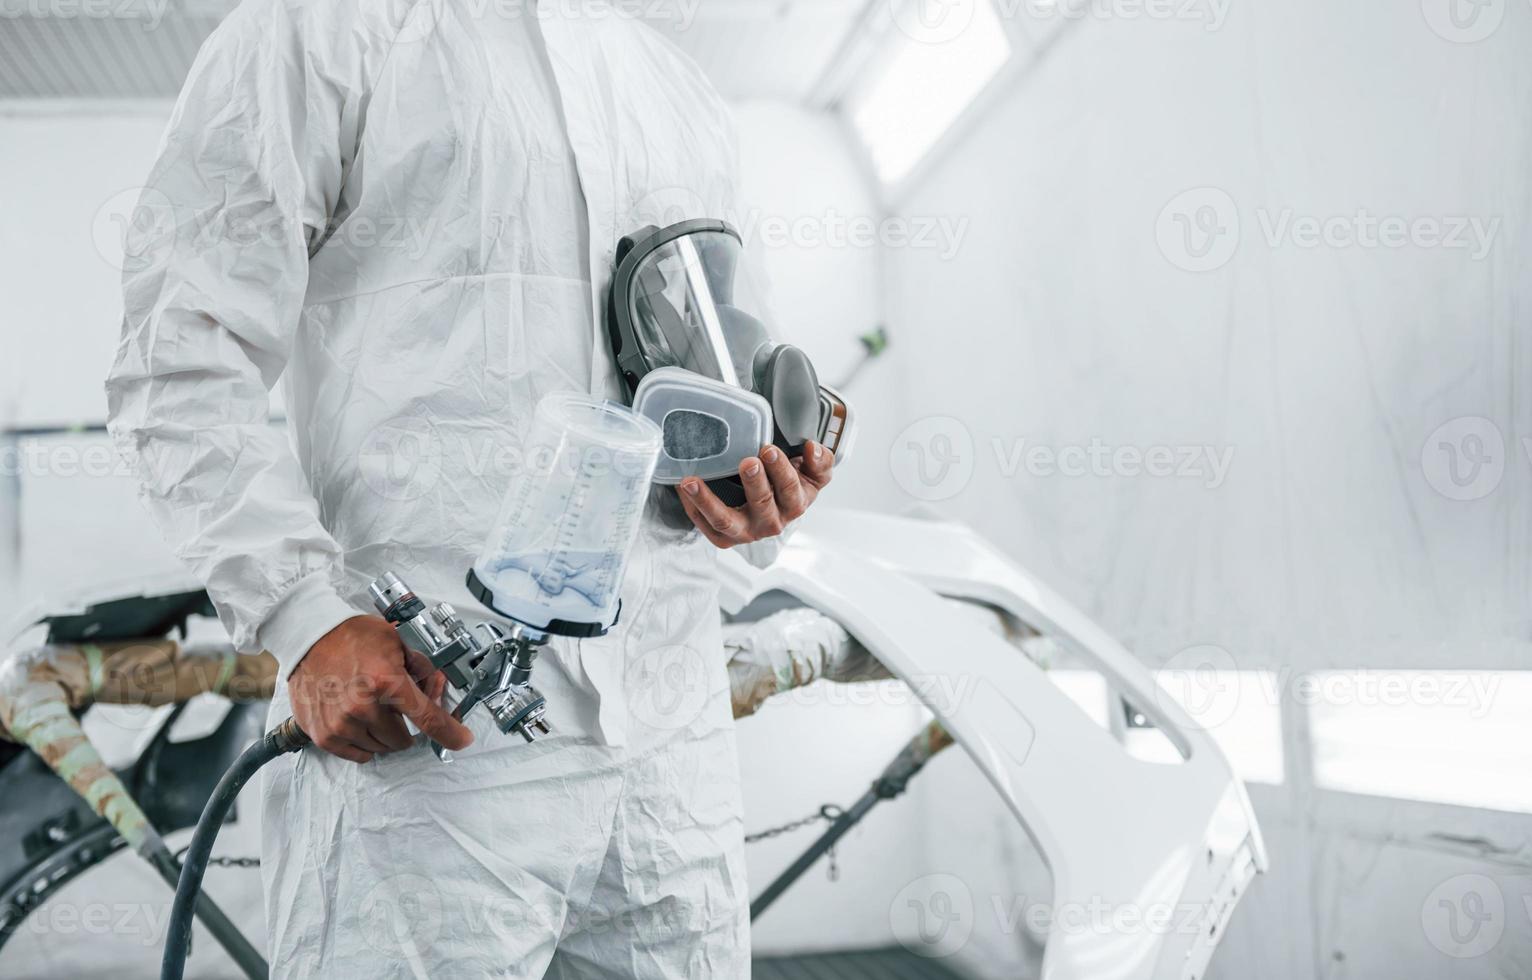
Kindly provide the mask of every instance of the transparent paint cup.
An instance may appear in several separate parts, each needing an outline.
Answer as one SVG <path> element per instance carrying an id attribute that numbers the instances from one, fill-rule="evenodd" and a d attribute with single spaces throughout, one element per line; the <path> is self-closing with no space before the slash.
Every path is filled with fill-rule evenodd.
<path id="1" fill-rule="evenodd" d="M 496 611 L 545 632 L 587 635 L 606 630 L 616 618 L 625 566 L 638 529 L 661 445 L 660 427 L 619 404 L 572 392 L 546 395 L 536 407 L 518 471 L 508 487 L 494 528 L 473 566 L 480 599 Z"/>

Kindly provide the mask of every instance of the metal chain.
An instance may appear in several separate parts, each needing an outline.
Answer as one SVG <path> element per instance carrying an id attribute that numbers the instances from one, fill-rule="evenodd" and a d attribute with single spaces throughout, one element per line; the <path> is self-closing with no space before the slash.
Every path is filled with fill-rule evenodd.
<path id="1" fill-rule="evenodd" d="M 803 828 L 820 821 L 832 822 L 845 813 L 842 808 L 833 804 L 827 804 L 807 816 L 769 829 L 745 836 L 744 841 L 748 844 L 777 837 Z M 260 859 L 255 857 L 241 857 L 213 856 L 207 860 L 208 866 L 248 869 L 260 867 Z M 174 855 L 179 864 L 189 848 L 183 848 Z M 833 849 L 830 853 L 831 872 L 833 878 L 835 874 Z"/>
<path id="2" fill-rule="evenodd" d="M 260 867 L 260 859 L 256 857 L 242 857 L 210 856 L 206 866 L 245 869 L 251 869 Z M 174 854 L 177 864 L 182 864 L 185 855 L 189 849 L 189 845 Z"/>
<path id="3" fill-rule="evenodd" d="M 769 829 L 745 836 L 744 841 L 748 844 L 777 837 L 809 826 L 819 821 L 833 822 L 845 813 L 842 807 L 832 804 L 827 804 L 807 816 Z M 206 861 L 209 867 L 251 869 L 260 867 L 260 859 L 255 857 L 241 857 L 213 856 Z M 831 880 L 838 876 L 833 848 L 829 854 Z M 175 857 L 179 864 L 190 847 L 177 851 Z"/>
<path id="4" fill-rule="evenodd" d="M 833 804 L 826 804 L 813 813 L 803 818 L 769 829 L 745 836 L 744 841 L 748 844 L 772 838 L 795 831 L 821 820 L 832 822 L 840 817 L 844 812 L 842 808 Z"/>
<path id="5" fill-rule="evenodd" d="M 232 868 L 251 869 L 260 867 L 260 859 L 255 857 L 236 857 L 214 856 L 209 858 L 208 865 Z"/>
<path id="6" fill-rule="evenodd" d="M 826 804 L 812 814 L 797 820 L 753 834 L 746 835 L 744 840 L 747 844 L 769 839 L 801 829 L 822 820 L 832 822 L 840 817 L 844 812 L 842 808 L 833 804 Z M 208 866 L 230 868 L 251 869 L 260 867 L 260 859 L 255 857 L 243 857 L 213 856 L 206 861 Z M 177 851 L 175 857 L 179 864 L 190 847 Z M 830 857 L 833 876 L 834 856 L 832 851 Z"/>

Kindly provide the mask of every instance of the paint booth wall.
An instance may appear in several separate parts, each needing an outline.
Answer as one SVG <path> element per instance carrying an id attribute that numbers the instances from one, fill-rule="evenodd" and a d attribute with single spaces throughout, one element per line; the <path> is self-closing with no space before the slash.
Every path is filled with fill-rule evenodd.
<path id="1" fill-rule="evenodd" d="M 0 186 L 23 191 L 5 196 L 0 232 L 0 275 L 4 281 L 4 344 L 11 355 L 0 359 L 0 427 L 31 427 L 103 422 L 105 409 L 103 384 L 120 332 L 121 215 L 127 213 L 152 162 L 169 106 L 157 110 L 0 114 Z M 20 535 L 17 592 L 24 601 L 98 583 L 175 572 L 178 565 L 137 503 L 135 485 L 102 433 L 27 440 L 4 448 L 4 480 L 0 484 L 0 539 L 17 527 Z"/>
<path id="2" fill-rule="evenodd" d="M 1215 961 L 1215 977 L 1263 980 L 1309 977 L 1488 980 L 1532 976 L 1532 818 L 1523 813 L 1337 792 L 1315 786 L 1312 711 L 1295 696 L 1299 674 L 1314 669 L 1526 670 L 1532 663 L 1532 343 L 1532 194 L 1532 7 L 1490 3 L 1500 29 L 1479 44 L 1451 44 L 1433 31 L 1418 4 L 1298 2 L 1231 6 L 1215 31 L 1204 21 L 1087 14 L 965 128 L 892 209 L 908 221 L 962 226 L 956 249 L 888 247 L 884 275 L 892 361 L 909 393 L 863 430 L 862 463 L 886 461 L 905 506 L 921 503 L 976 526 L 1153 663 L 1174 665 L 1198 645 L 1219 647 L 1232 667 L 1271 679 L 1286 765 L 1279 785 L 1252 785 L 1275 869 L 1253 887 Z M 957 829 L 928 812 L 924 863 L 970 877 L 979 916 L 964 962 L 985 976 L 1011 976 L 1026 946 L 1004 915 L 1022 887 L 1000 868 L 1029 866 L 993 815 L 966 808 Z M 1495 765 L 1466 749 L 1455 761 L 1463 771 Z"/>

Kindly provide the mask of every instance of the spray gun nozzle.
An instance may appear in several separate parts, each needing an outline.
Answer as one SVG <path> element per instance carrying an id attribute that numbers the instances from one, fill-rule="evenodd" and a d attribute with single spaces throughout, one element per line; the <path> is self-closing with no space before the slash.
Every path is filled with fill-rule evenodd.
<path id="1" fill-rule="evenodd" d="M 376 608 L 393 623 L 404 645 L 428 657 L 462 696 L 452 714 L 459 721 L 482 701 L 502 732 L 520 734 L 528 743 L 551 733 L 545 718 L 546 700 L 530 683 L 538 647 L 547 641 L 548 634 L 514 625 L 508 633 L 491 624 L 480 624 L 478 630 L 468 630 L 453 608 L 443 602 L 428 608 L 395 574 L 388 573 L 374 581 L 370 589 Z M 451 754 L 433 742 L 432 748 L 443 762 L 451 762 Z"/>

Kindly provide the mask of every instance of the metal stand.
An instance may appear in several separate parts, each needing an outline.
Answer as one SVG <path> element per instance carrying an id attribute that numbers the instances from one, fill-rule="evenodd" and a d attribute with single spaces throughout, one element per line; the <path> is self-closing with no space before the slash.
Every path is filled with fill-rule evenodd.
<path id="1" fill-rule="evenodd" d="M 910 780 L 920 771 L 933 755 L 951 742 L 942 729 L 933 723 L 908 743 L 889 764 L 866 792 L 849 808 L 833 819 L 830 827 L 784 871 L 751 903 L 750 912 L 752 921 L 760 915 L 822 856 L 831 850 L 838 841 L 868 814 L 870 810 L 881 801 L 894 799 L 904 792 Z"/>

